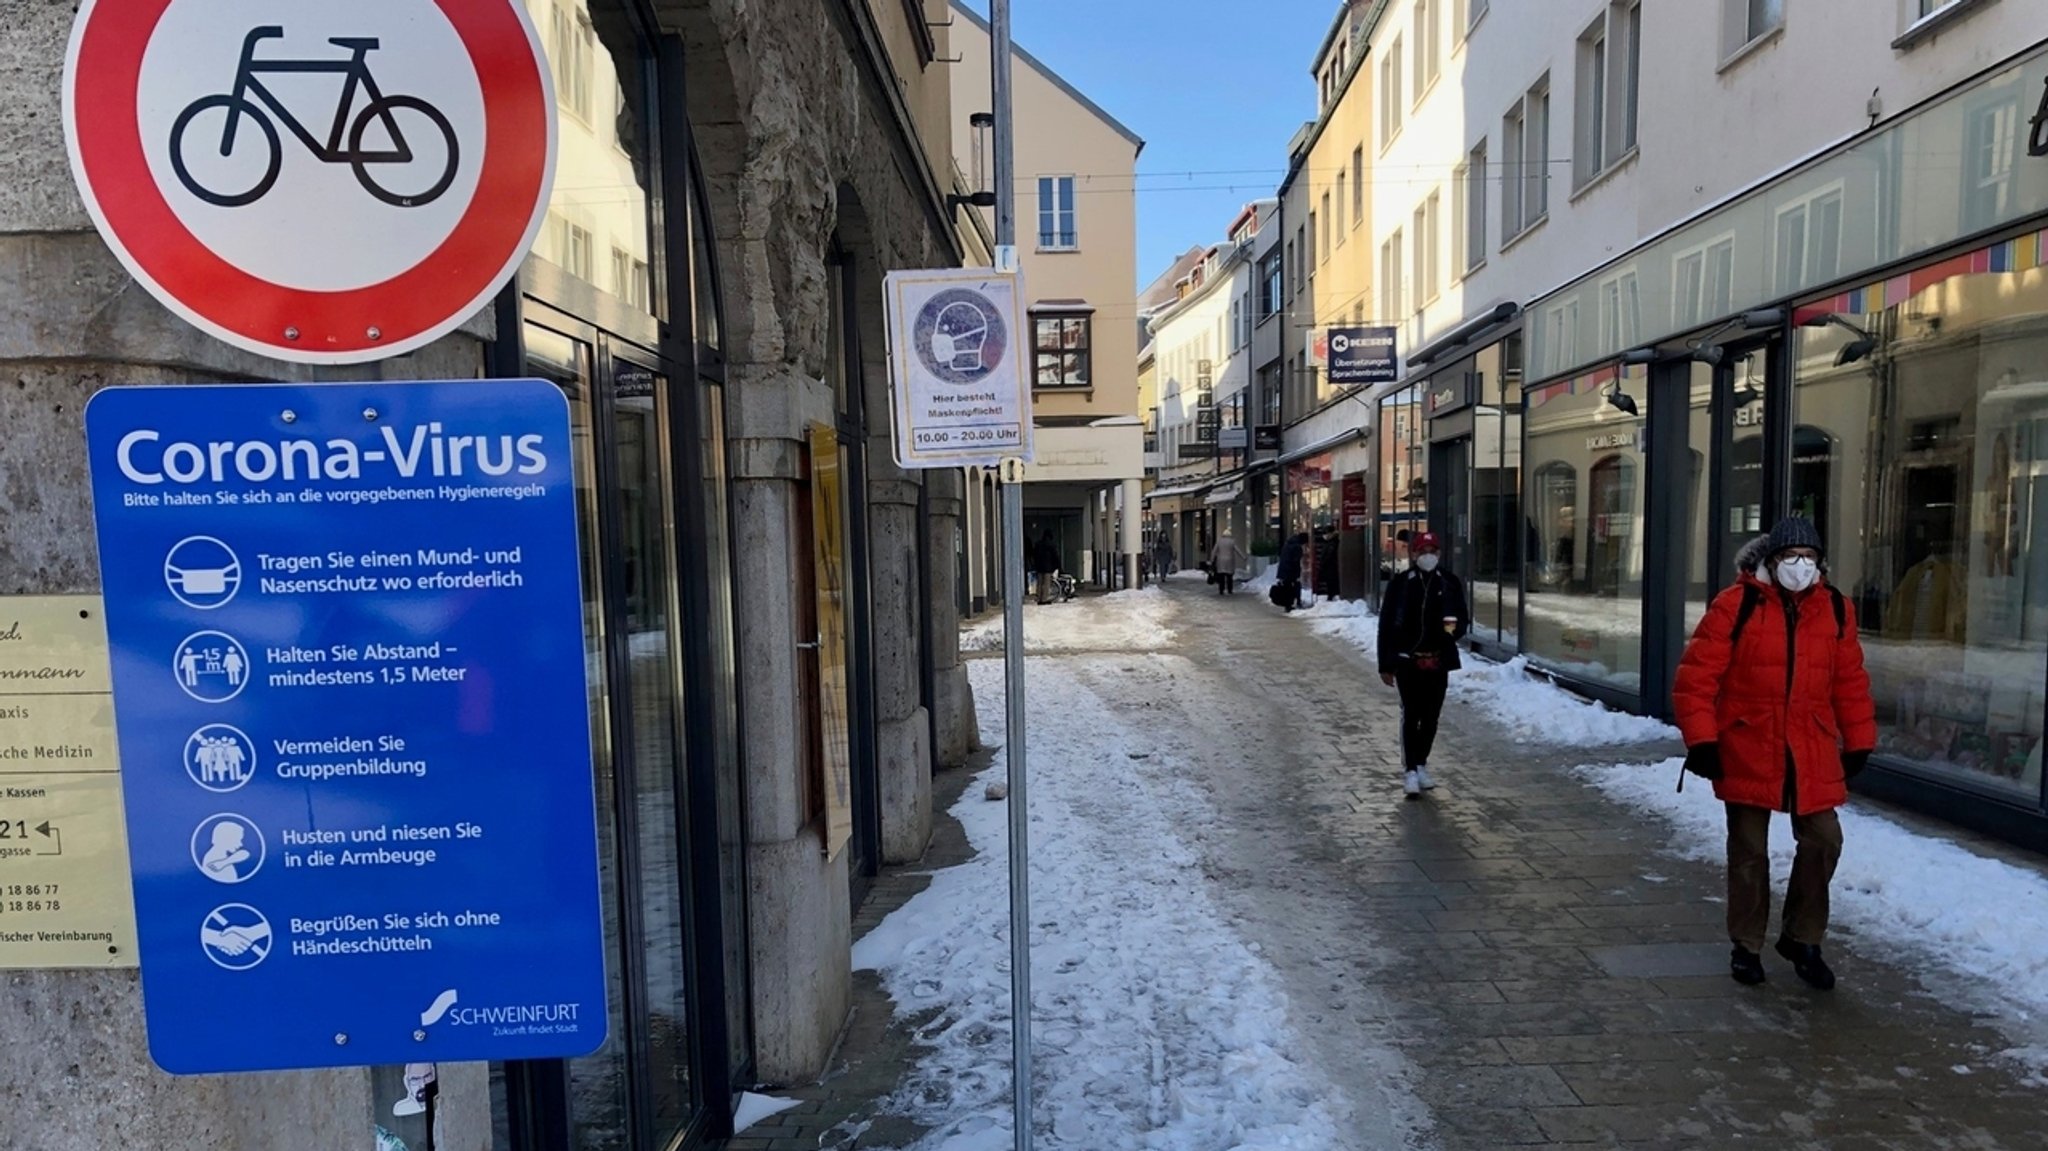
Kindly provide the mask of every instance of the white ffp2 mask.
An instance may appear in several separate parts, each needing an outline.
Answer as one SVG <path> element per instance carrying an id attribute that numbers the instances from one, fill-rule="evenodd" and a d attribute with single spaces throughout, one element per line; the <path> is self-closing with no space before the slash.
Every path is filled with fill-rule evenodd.
<path id="1" fill-rule="evenodd" d="M 1794 557 L 1779 561 L 1775 568 L 1775 577 L 1780 586 L 1794 593 L 1802 592 L 1814 585 L 1819 576 L 1817 560 Z"/>
<path id="2" fill-rule="evenodd" d="M 1432 553 L 1427 553 L 1415 558 L 1415 567 L 1425 572 L 1433 572 L 1439 565 L 1439 556 Z"/>

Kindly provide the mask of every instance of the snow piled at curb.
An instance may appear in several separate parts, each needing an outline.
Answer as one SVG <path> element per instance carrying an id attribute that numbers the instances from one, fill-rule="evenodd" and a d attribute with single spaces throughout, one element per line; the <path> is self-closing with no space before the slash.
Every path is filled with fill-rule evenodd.
<path id="1" fill-rule="evenodd" d="M 1027 597 L 1024 611 L 1026 654 L 1092 651 L 1161 651 L 1175 640 L 1175 632 L 1166 625 L 1173 607 L 1161 588 L 1155 585 L 1143 589 L 1110 593 L 1040 606 Z M 966 653 L 1004 651 L 1004 619 L 1001 612 L 961 629 L 960 647 Z"/>
<path id="2" fill-rule="evenodd" d="M 1988 996 L 2004 1022 L 2021 1024 L 2016 1040 L 2033 1039 L 2048 1021 L 2048 876 L 1974 853 L 1956 844 L 1852 807 L 1840 809 L 1846 847 L 1832 890 L 1833 919 L 1840 924 L 1969 981 L 1963 988 L 1946 979 L 1927 981 L 1951 1000 Z M 1725 809 L 1697 779 L 1684 794 L 1675 790 L 1683 760 L 1674 758 L 1653 765 L 1581 766 L 1575 773 L 1614 801 L 1662 818 L 1673 827 L 1672 850 L 1685 857 L 1719 865 L 1725 860 Z M 1787 816 L 1777 815 L 1771 833 L 1773 874 L 1779 891 L 1788 875 L 1795 849 Z"/>
<path id="3" fill-rule="evenodd" d="M 1518 743 L 1546 743 L 1582 747 L 1632 745 L 1679 738 L 1677 730 L 1661 721 L 1613 709 L 1570 692 L 1529 673 L 1527 658 L 1518 656 L 1503 664 L 1468 656 L 1463 671 L 1451 677 L 1450 699 L 1479 708 L 1509 730 Z"/>
<path id="4" fill-rule="evenodd" d="M 1202 801 L 1167 763 L 1132 759 L 1144 741 L 1097 696 L 1068 677 L 1036 670 L 1030 677 L 1034 1046 L 1037 1144 L 1049 1151 L 1124 1148 L 1169 1151 L 1322 1151 L 1345 1142 L 1326 1102 L 1334 1091 L 1317 1071 L 1294 1060 L 1305 1044 L 1289 1025 L 1279 976 L 1236 931 L 1202 883 L 1198 857 L 1168 813 Z M 917 1151 L 1001 1151 L 1012 1146 L 1009 1066 L 1010 1006 L 1007 889 L 1007 803 L 985 801 L 981 783 L 1004 777 L 1001 756 L 953 808 L 977 854 L 970 862 L 934 874 L 932 884 L 863 938 L 854 950 L 855 967 L 878 969 L 900 1015 L 938 1011 L 919 1034 L 930 1046 L 891 1108 L 933 1128 Z M 985 659 L 968 665 L 989 740 L 1003 742 L 1003 667 Z"/>
<path id="5" fill-rule="evenodd" d="M 1620 746 L 1678 739 L 1676 730 L 1658 720 L 1618 711 L 1565 690 L 1531 673 L 1527 658 L 1519 656 L 1500 664 L 1467 652 L 1463 670 L 1450 676 L 1450 700 L 1475 708 L 1505 727 L 1518 744 L 1547 743 L 1581 747 Z M 1371 659 L 1377 659 L 1377 616 L 1362 602 L 1325 599 L 1291 616 L 1306 622 L 1318 634 L 1348 643 Z"/>

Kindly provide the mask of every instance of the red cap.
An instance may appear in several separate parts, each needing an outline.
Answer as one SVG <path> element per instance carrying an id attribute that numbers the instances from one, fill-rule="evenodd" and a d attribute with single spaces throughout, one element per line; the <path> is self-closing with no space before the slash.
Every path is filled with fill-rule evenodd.
<path id="1" fill-rule="evenodd" d="M 1434 532 L 1425 531 L 1411 537 L 1409 544 L 1409 549 L 1412 553 L 1433 552 L 1440 553 L 1442 549 L 1441 542 L 1438 536 Z"/>

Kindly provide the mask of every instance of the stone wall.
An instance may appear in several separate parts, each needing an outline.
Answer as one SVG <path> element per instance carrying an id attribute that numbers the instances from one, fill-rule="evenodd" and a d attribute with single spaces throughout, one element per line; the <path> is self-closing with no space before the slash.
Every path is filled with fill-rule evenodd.
<path id="1" fill-rule="evenodd" d="M 82 417 L 86 401 L 101 387 L 265 379 L 458 378 L 480 375 L 482 341 L 492 333 L 488 314 L 416 355 L 366 369 L 317 371 L 233 350 L 175 318 L 133 281 L 95 233 L 70 175 L 62 131 L 60 77 L 75 6 L 51 0 L 0 0 L 0 430 L 0 595 L 97 593 L 99 582 Z M 0 1079 L 9 1102 L 0 1109 L 0 1147 L 38 1151 L 100 1151 L 111 1146 L 216 1151 L 359 1151 L 369 1143 L 375 1108 L 367 1070 L 174 1078 L 156 1069 L 147 1056 L 138 977 L 134 970 L 23 970 L 0 975 Z M 445 1148 L 479 1151 L 489 1145 L 487 1097 L 480 1076 L 453 1073 L 450 1099 L 466 1099 L 471 1122 L 444 1128 Z M 475 1101 L 484 1100 L 485 1126 L 474 1123 Z"/>
<path id="2" fill-rule="evenodd" d="M 867 501 L 874 653 L 872 676 L 885 860 L 919 857 L 931 831 L 931 727 L 920 700 L 919 475 L 896 469 L 890 453 L 881 276 L 890 269 L 956 265 L 947 222 L 926 190 L 917 142 L 907 137 L 884 85 L 862 60 L 862 0 L 706 0 L 659 5 L 665 22 L 686 38 L 690 111 L 725 275 L 729 410 L 744 643 L 740 655 L 749 806 L 749 867 L 758 1069 L 766 1083 L 797 1081 L 821 1069 L 847 1012 L 851 982 L 847 854 L 824 858 L 818 828 L 801 806 L 806 713 L 795 624 L 800 617 L 793 528 L 806 493 L 803 440 L 809 423 L 835 420 L 831 250 L 835 240 L 854 262 L 861 379 L 869 414 Z M 938 65 L 905 80 L 907 105 L 917 108 L 946 77 Z M 874 7 L 875 20 L 904 19 L 900 4 Z"/>

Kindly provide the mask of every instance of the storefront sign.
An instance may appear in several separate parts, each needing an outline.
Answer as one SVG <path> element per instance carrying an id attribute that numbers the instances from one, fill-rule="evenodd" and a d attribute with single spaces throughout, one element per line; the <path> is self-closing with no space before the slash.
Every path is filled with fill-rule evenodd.
<path id="1" fill-rule="evenodd" d="M 1188 460 L 1215 459 L 1218 455 L 1219 449 L 1217 444 L 1213 442 L 1186 442 L 1179 445 L 1178 456 L 1183 461 Z"/>
<path id="2" fill-rule="evenodd" d="M 1586 444 L 1588 451 L 1599 451 L 1620 448 L 1633 448 L 1637 446 L 1639 438 L 1639 430 L 1631 429 L 1627 431 L 1598 434 L 1587 438 Z"/>
<path id="3" fill-rule="evenodd" d="M 1472 376 L 1465 372 L 1456 372 L 1437 378 L 1428 385 L 1428 414 L 1433 418 L 1463 409 L 1470 404 Z"/>
<path id="4" fill-rule="evenodd" d="M 1328 331 L 1328 382 L 1334 385 L 1364 385 L 1392 382 L 1399 378 L 1395 327 L 1385 326 L 1333 328 Z"/>
<path id="5" fill-rule="evenodd" d="M 1354 530 L 1367 528 L 1370 523 L 1370 514 L 1367 482 L 1363 476 L 1346 476 L 1342 482 L 1342 502 L 1343 524 L 1345 528 Z"/>
<path id="6" fill-rule="evenodd" d="M 0 598 L 0 968 L 133 967 L 137 962 L 134 916 L 114 732 L 109 663 L 100 598 L 95 596 L 18 596 Z"/>
<path id="7" fill-rule="evenodd" d="M 187 1074 L 359 1065 L 574 1057 L 597 1049 L 607 1034 L 607 1005 L 571 432 L 563 393 L 541 379 L 479 382 L 109 388 L 95 395 L 86 414 L 150 1052 L 164 1070 Z"/>
<path id="8" fill-rule="evenodd" d="M 1245 451 L 1249 443 L 1249 429 L 1238 426 L 1219 429 L 1217 437 L 1218 445 L 1223 451 Z"/>
<path id="9" fill-rule="evenodd" d="M 885 277 L 891 372 L 894 456 L 899 466 L 909 469 L 994 466 L 1006 458 L 1033 459 L 1029 329 L 1023 309 L 1020 277 L 987 269 L 893 271 Z"/>
<path id="10" fill-rule="evenodd" d="M 274 358 L 311 363 L 363 363 L 415 351 L 477 314 L 516 271 L 537 238 L 550 200 L 557 137 L 550 69 L 524 5 L 496 0 L 441 0 L 434 4 L 261 2 L 255 0 L 84 0 L 74 21 L 63 81 L 63 117 L 74 179 L 98 231 L 129 272 L 168 309 L 221 341 Z"/>
<path id="11" fill-rule="evenodd" d="M 1254 446 L 1257 451 L 1280 451 L 1283 443 L 1281 424 L 1258 424 L 1254 430 Z"/>

